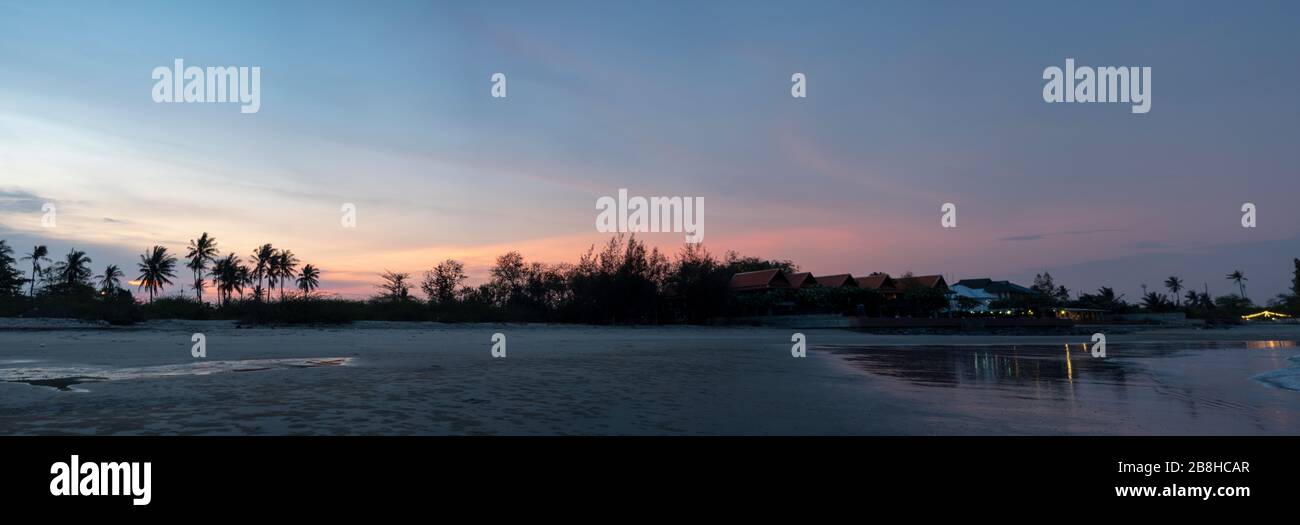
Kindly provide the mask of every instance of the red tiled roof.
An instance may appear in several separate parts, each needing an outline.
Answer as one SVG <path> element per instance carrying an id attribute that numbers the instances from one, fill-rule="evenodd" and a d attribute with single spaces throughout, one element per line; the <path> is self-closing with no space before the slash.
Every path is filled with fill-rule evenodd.
<path id="1" fill-rule="evenodd" d="M 749 272 L 742 272 L 733 275 L 729 284 L 729 288 L 733 291 L 739 291 L 760 290 L 772 288 L 790 288 L 790 283 L 779 269 L 764 270 Z"/>
<path id="2" fill-rule="evenodd" d="M 888 274 L 880 273 L 875 273 L 865 277 L 858 277 L 856 280 L 859 287 L 876 290 L 887 289 L 894 289 L 894 281 Z"/>
<path id="3" fill-rule="evenodd" d="M 901 277 L 894 281 L 901 291 L 913 287 L 932 288 L 937 288 L 945 291 L 948 287 L 944 278 L 940 275 L 926 275 L 924 276 Z"/>
<path id="4" fill-rule="evenodd" d="M 851 274 L 835 274 L 837 275 L 820 276 L 814 277 L 819 285 L 826 287 L 836 288 L 843 287 L 858 287 L 857 281 L 853 278 Z"/>
<path id="5" fill-rule="evenodd" d="M 801 272 L 799 273 L 792 273 L 786 274 L 786 278 L 789 282 L 792 288 L 797 289 L 809 286 L 815 286 L 819 284 L 810 272 Z"/>

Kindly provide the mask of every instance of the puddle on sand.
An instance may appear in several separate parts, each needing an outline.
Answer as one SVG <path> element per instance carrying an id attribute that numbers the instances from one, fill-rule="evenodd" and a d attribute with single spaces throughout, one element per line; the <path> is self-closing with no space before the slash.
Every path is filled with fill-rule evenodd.
<path id="1" fill-rule="evenodd" d="M 192 363 L 138 367 L 114 368 L 101 366 L 0 368 L 0 381 L 22 383 L 53 388 L 63 391 L 85 392 L 72 386 L 80 384 L 129 379 L 141 379 L 214 374 L 232 372 L 251 372 L 271 370 L 347 365 L 353 358 L 331 358 L 259 359 L 223 361 L 203 361 Z"/>

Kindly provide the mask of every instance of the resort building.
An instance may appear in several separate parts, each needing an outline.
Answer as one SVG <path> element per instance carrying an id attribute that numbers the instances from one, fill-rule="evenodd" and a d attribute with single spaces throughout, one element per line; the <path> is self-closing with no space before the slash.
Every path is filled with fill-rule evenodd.
<path id="1" fill-rule="evenodd" d="M 810 272 L 802 272 L 800 273 L 790 273 L 786 274 L 786 278 L 790 284 L 792 288 L 796 290 L 811 287 L 819 286 L 819 282 L 818 279 L 814 278 Z"/>
<path id="2" fill-rule="evenodd" d="M 892 278 L 888 274 L 876 272 L 864 277 L 859 277 L 855 279 L 860 288 L 875 290 L 888 299 L 893 299 L 897 297 L 898 290 Z"/>
<path id="3" fill-rule="evenodd" d="M 949 288 L 944 278 L 940 275 L 925 275 L 923 276 L 905 276 L 894 280 L 895 285 L 900 293 L 913 288 L 919 288 L 936 289 L 945 293 L 949 293 Z"/>
<path id="4" fill-rule="evenodd" d="M 830 288 L 844 288 L 846 287 L 857 288 L 858 284 L 851 274 L 838 274 L 834 275 L 822 276 L 814 277 L 819 286 Z"/>
<path id="5" fill-rule="evenodd" d="M 1036 294 L 1033 290 L 1007 281 L 994 281 L 989 278 L 979 278 L 977 279 L 964 279 L 951 286 L 950 290 L 954 295 L 954 308 L 975 312 L 984 312 L 989 310 L 988 305 L 994 301 L 1010 299 L 1016 296 L 1024 296 Z M 975 303 L 974 307 L 961 308 L 956 304 L 960 302 Z M 966 297 L 969 301 L 960 301 Z"/>
<path id="6" fill-rule="evenodd" d="M 792 289 L 791 283 L 784 273 L 778 268 L 733 274 L 729 284 L 729 289 L 733 292 L 759 292 L 777 289 Z"/>

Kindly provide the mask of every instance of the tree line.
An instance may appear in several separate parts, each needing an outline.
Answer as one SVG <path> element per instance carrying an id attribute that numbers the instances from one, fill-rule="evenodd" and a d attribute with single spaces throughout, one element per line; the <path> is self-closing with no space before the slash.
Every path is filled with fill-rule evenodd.
<path id="1" fill-rule="evenodd" d="M 769 269 L 796 272 L 799 268 L 789 260 L 770 260 L 729 252 L 717 258 L 701 244 L 688 244 L 671 257 L 633 237 L 617 235 L 599 248 L 593 245 L 574 263 L 550 264 L 527 260 L 514 250 L 496 258 L 485 283 L 470 286 L 463 262 L 448 258 L 418 275 L 384 270 L 374 296 L 364 301 L 319 296 L 321 269 L 311 264 L 302 264 L 292 251 L 263 243 L 243 257 L 231 252 L 221 256 L 216 239 L 205 232 L 191 241 L 182 258 L 162 246 L 152 246 L 139 256 L 134 280 L 127 282 L 124 270 L 109 264 L 97 275 L 87 254 L 75 249 L 53 262 L 45 245 L 20 255 L 0 239 L 0 315 L 75 317 L 125 323 L 151 318 L 234 319 L 258 323 L 345 322 L 360 320 L 420 320 L 454 322 L 511 321 L 628 324 L 705 323 L 720 317 L 790 313 L 817 313 L 880 316 L 960 315 L 961 299 L 954 306 L 941 290 L 910 286 L 892 300 L 871 289 L 817 287 L 743 294 L 729 293 L 729 281 L 735 273 Z M 1193 317 L 1226 317 L 1240 315 L 1255 305 L 1245 296 L 1246 277 L 1238 270 L 1226 276 L 1241 292 L 1212 298 L 1204 291 L 1189 290 L 1176 275 L 1163 282 L 1170 295 L 1144 288 L 1140 301 L 1130 302 L 1108 286 L 1091 293 L 1072 294 L 1046 273 L 1036 276 L 1031 293 L 993 302 L 989 307 L 1046 313 L 1051 307 L 1097 308 L 1117 313 L 1182 311 Z M 1296 259 L 1292 291 L 1271 299 L 1268 306 L 1294 312 L 1300 311 L 1300 259 Z M 194 292 L 192 296 L 160 296 L 167 286 Z M 137 302 L 128 285 L 147 296 L 147 300 Z"/>

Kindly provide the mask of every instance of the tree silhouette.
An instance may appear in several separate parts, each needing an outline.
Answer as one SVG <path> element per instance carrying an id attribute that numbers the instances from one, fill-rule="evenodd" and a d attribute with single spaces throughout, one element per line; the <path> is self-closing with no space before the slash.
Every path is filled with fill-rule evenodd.
<path id="1" fill-rule="evenodd" d="M 120 286 L 120 280 L 124 275 L 117 265 L 108 265 L 105 269 L 103 274 L 96 277 L 99 281 L 101 291 L 107 295 L 112 295 Z"/>
<path id="2" fill-rule="evenodd" d="M 1248 280 L 1240 270 L 1235 271 L 1226 275 L 1226 279 L 1233 281 L 1239 286 L 1240 295 L 1243 299 L 1247 298 L 1244 291 L 1244 282 Z"/>
<path id="3" fill-rule="evenodd" d="M 140 256 L 138 266 L 140 273 L 138 279 L 140 283 L 138 287 L 148 291 L 151 304 L 156 293 L 162 290 L 163 286 L 172 284 L 171 277 L 175 277 L 175 266 L 177 262 L 176 257 L 169 255 L 167 249 L 157 244 Z"/>
<path id="4" fill-rule="evenodd" d="M 29 295 L 34 297 L 34 288 L 41 270 L 40 264 L 42 261 L 49 262 L 48 255 L 48 248 L 44 245 L 36 245 L 30 253 L 19 260 L 32 260 L 32 276 L 30 280 Z"/>
<path id="5" fill-rule="evenodd" d="M 261 300 L 261 296 L 263 289 L 262 284 L 263 278 L 268 276 L 269 272 L 273 271 L 273 265 L 277 250 L 270 244 L 265 244 L 253 250 L 251 276 L 256 282 L 254 289 L 255 295 L 255 300 Z"/>
<path id="6" fill-rule="evenodd" d="M 384 291 L 381 297 L 396 302 L 405 301 L 409 299 L 411 287 L 409 281 L 410 277 L 410 273 L 399 273 L 386 270 L 381 276 L 384 281 L 377 286 Z"/>
<path id="7" fill-rule="evenodd" d="M 55 283 L 65 293 L 72 293 L 79 288 L 89 286 L 89 282 L 94 272 L 89 268 L 89 264 L 93 262 L 86 253 L 72 248 L 63 261 L 56 262 L 52 268 L 55 278 Z"/>
<path id="8" fill-rule="evenodd" d="M 296 274 L 297 266 L 299 262 L 297 258 L 291 251 L 286 249 L 278 252 L 273 260 L 272 265 L 276 269 L 274 273 L 280 281 L 279 285 L 281 302 L 284 298 L 285 286 L 286 281 L 292 281 Z"/>
<path id="9" fill-rule="evenodd" d="M 21 286 L 27 281 L 22 276 L 22 272 L 17 269 L 16 264 L 17 261 L 12 257 L 13 251 L 4 239 L 0 239 L 0 296 L 15 296 L 21 294 Z"/>
<path id="10" fill-rule="evenodd" d="M 313 264 L 308 264 L 303 267 L 297 282 L 298 287 L 302 292 L 304 298 L 308 298 L 314 289 L 318 288 L 319 284 L 320 271 Z"/>
<path id="11" fill-rule="evenodd" d="M 1183 289 L 1183 281 L 1179 278 L 1175 276 L 1170 276 L 1164 283 L 1165 287 L 1171 291 L 1172 297 L 1176 306 L 1178 306 L 1179 297 L 1178 295 L 1179 291 Z"/>
<path id="12" fill-rule="evenodd" d="M 202 295 L 205 284 L 203 276 L 209 262 L 213 261 L 218 253 L 216 239 L 209 236 L 208 232 L 203 232 L 197 240 L 191 240 L 186 257 L 188 261 L 187 267 L 192 270 L 194 277 L 194 287 L 198 301 L 202 303 Z"/>

